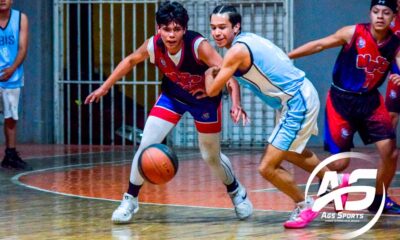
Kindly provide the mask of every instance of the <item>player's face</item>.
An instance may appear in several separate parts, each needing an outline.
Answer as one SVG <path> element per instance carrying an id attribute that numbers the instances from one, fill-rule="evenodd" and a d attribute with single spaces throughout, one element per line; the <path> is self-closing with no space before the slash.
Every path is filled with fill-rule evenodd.
<path id="1" fill-rule="evenodd" d="M 395 15 L 391 9 L 385 6 L 378 5 L 374 5 L 376 6 L 373 6 L 370 12 L 370 17 L 371 23 L 375 31 L 380 31 L 388 29 L 389 29 L 391 23 Z"/>
<path id="2" fill-rule="evenodd" d="M 12 4 L 12 0 L 0 0 L 0 9 L 1 11 L 8 10 L 10 9 Z"/>
<path id="3" fill-rule="evenodd" d="M 226 48 L 230 48 L 234 39 L 235 35 L 239 32 L 239 26 L 241 25 L 237 24 L 236 26 L 232 26 L 232 24 L 229 20 L 229 16 L 225 13 L 226 14 L 213 14 L 211 17 L 210 28 L 211 26 L 211 32 L 212 36 L 215 41 L 217 46 L 221 48 L 225 47 Z"/>
<path id="4" fill-rule="evenodd" d="M 161 36 L 163 42 L 167 49 L 171 54 L 175 54 L 176 53 L 181 49 L 183 37 L 186 31 L 187 30 L 180 25 L 174 22 L 172 22 L 167 25 L 160 25 L 158 29 L 158 32 Z"/>

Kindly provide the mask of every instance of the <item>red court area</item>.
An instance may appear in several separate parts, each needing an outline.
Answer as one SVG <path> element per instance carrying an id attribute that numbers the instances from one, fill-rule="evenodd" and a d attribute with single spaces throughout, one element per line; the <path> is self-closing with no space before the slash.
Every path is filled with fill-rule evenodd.
<path id="1" fill-rule="evenodd" d="M 81 196 L 116 200 L 120 200 L 123 193 L 127 190 L 130 173 L 131 160 L 127 160 L 90 165 L 67 166 L 60 168 L 49 168 L 43 171 L 32 172 L 20 177 L 19 181 L 27 185 L 50 191 Z M 169 183 L 162 185 L 154 185 L 146 182 L 141 190 L 139 197 L 140 202 L 162 204 L 224 208 L 232 208 L 232 204 L 226 192 L 225 186 L 212 174 L 208 166 L 199 157 L 196 151 L 180 159 L 178 174 Z M 278 191 L 258 174 L 257 168 L 261 155 L 260 151 L 253 153 L 249 152 L 241 153 L 236 152 L 232 154 L 227 153 L 231 160 L 237 176 L 246 188 L 255 208 L 259 210 L 269 210 L 292 211 L 294 204 L 286 195 Z M 309 174 L 302 170 L 284 162 L 283 167 L 292 173 L 299 184 L 306 184 Z M 354 161 L 348 171 L 358 168 L 375 168 L 372 164 L 367 167 L 365 162 Z M 400 200 L 400 192 L 398 188 L 398 182 L 394 182 L 393 186 L 397 186 L 389 191 L 394 199 Z M 318 179 L 314 179 L 315 184 Z"/>

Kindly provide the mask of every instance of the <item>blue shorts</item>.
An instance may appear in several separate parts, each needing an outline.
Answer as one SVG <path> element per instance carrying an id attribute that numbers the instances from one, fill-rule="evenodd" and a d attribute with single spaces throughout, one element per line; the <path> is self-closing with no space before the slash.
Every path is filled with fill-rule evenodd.
<path id="1" fill-rule="evenodd" d="M 296 94 L 284 104 L 282 110 L 278 125 L 275 127 L 268 140 L 270 144 L 279 149 L 285 151 L 290 151 L 300 153 L 302 153 L 305 148 L 308 141 L 312 135 L 317 135 L 318 133 L 317 119 L 319 111 L 320 105 L 318 94 L 311 82 L 307 79 L 305 79 L 302 86 Z"/>
<path id="2" fill-rule="evenodd" d="M 166 94 L 162 93 L 153 107 L 149 115 L 157 117 L 172 123 L 176 125 L 179 121 L 185 112 L 189 112 L 195 120 L 195 125 L 198 132 L 203 133 L 220 133 L 222 124 L 221 117 L 221 103 L 210 104 L 204 105 L 195 105 L 184 103 L 175 99 L 176 98 L 171 97 Z"/>

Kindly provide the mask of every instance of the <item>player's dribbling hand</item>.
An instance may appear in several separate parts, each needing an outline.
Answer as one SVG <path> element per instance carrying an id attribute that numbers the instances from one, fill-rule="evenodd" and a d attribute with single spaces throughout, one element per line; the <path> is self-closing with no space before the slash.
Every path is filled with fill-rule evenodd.
<path id="1" fill-rule="evenodd" d="M 107 94 L 108 92 L 109 91 L 101 87 L 100 87 L 86 97 L 85 102 L 85 104 L 89 104 L 94 102 L 98 103 L 101 97 Z"/>
<path id="2" fill-rule="evenodd" d="M 249 119 L 245 110 L 244 110 L 239 106 L 232 106 L 230 112 L 231 118 L 234 123 L 234 124 L 238 124 L 242 119 L 243 126 L 245 126 L 250 123 L 250 119 Z"/>
<path id="3" fill-rule="evenodd" d="M 398 74 L 392 74 L 389 76 L 389 80 L 392 81 L 393 81 L 394 84 L 398 86 L 400 86 L 400 75 Z"/>

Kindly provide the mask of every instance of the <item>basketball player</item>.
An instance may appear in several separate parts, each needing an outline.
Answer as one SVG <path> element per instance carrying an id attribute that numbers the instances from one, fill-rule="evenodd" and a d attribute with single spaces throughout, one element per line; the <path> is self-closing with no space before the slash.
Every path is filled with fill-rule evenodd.
<path id="1" fill-rule="evenodd" d="M 250 216 L 253 208 L 245 189 L 238 181 L 234 174 L 230 160 L 220 152 L 221 108 L 221 95 L 219 94 L 214 97 L 207 97 L 205 93 L 204 72 L 211 66 L 219 66 L 222 59 L 211 45 L 199 33 L 187 30 L 187 23 L 189 19 L 186 9 L 179 3 L 167 1 L 161 4 L 156 14 L 156 20 L 158 27 L 158 33 L 143 43 L 141 47 L 122 61 L 102 86 L 89 95 L 85 100 L 86 104 L 97 101 L 108 92 L 112 85 L 130 71 L 134 66 L 148 58 L 164 73 L 161 86 L 162 92 L 159 98 L 153 107 L 145 124 L 143 135 L 139 148 L 134 157 L 132 165 L 128 191 L 123 196 L 122 202 L 112 215 L 112 222 L 117 223 L 125 223 L 130 222 L 133 216 L 139 210 L 138 199 L 139 191 L 144 181 L 138 170 L 138 158 L 142 150 L 153 143 L 161 143 L 170 131 L 174 128 L 185 112 L 189 112 L 193 116 L 198 133 L 199 145 L 202 157 L 225 185 L 234 205 L 238 219 L 244 219 Z M 240 107 L 238 84 L 233 80 L 227 83 L 232 95 L 233 107 L 230 114 L 236 123 L 240 120 L 247 121 L 246 113 Z"/>
<path id="2" fill-rule="evenodd" d="M 4 159 L 1 163 L 1 167 L 22 170 L 31 170 L 32 168 L 24 161 L 20 157 L 16 150 L 17 134 L 18 109 L 20 93 L 24 83 L 24 77 L 23 62 L 26 56 L 28 44 L 28 19 L 26 15 L 17 10 L 11 8 L 12 4 L 12 0 L 3 0 L 0 4 L 0 89 L 0 93 L 2 100 L 1 106 L 4 114 L 4 126 L 5 144 L 6 146 Z"/>
<path id="3" fill-rule="evenodd" d="M 267 146 L 258 169 L 262 176 L 287 195 L 295 202 L 296 206 L 289 220 L 284 223 L 285 228 L 304 228 L 314 219 L 318 216 L 318 212 L 313 212 L 312 207 L 314 200 L 310 197 L 304 199 L 304 194 L 297 186 L 292 174 L 281 167 L 281 163 L 286 160 L 310 172 L 317 166 L 320 162 L 313 152 L 305 148 L 307 142 L 311 136 L 317 134 L 317 118 L 320 106 L 317 92 L 309 80 L 305 77 L 305 73 L 294 66 L 284 52 L 268 40 L 252 33 L 241 33 L 241 16 L 233 6 L 221 5 L 215 8 L 211 15 L 211 33 L 218 47 L 224 47 L 228 49 L 220 69 L 216 67 L 210 68 L 206 73 L 206 91 L 209 96 L 217 96 L 228 81 L 234 75 L 241 85 L 248 88 L 264 102 L 274 108 L 281 110 L 281 116 L 268 141 L 269 145 Z M 330 169 L 325 168 L 317 174 L 320 179 Z M 340 185 L 344 186 L 349 183 L 346 178 Z"/>
<path id="4" fill-rule="evenodd" d="M 398 155 L 396 147 L 396 135 L 388 112 L 384 104 L 383 98 L 377 89 L 384 81 L 390 69 L 391 64 L 395 66 L 392 70 L 392 80 L 398 84 L 400 57 L 399 48 L 400 44 L 399 40 L 390 29 L 390 24 L 395 16 L 397 5 L 395 0 L 372 0 L 370 8 L 370 23 L 343 27 L 333 34 L 324 38 L 310 42 L 288 53 L 290 58 L 297 58 L 313 54 L 329 48 L 342 46 L 333 71 L 333 81 L 327 98 L 325 136 L 325 147 L 332 153 L 336 153 L 350 151 L 353 147 L 353 136 L 358 131 L 365 144 L 375 143 L 381 158 L 379 164 L 376 185 L 376 194 L 374 202 L 368 209 L 372 212 L 377 211 L 382 199 L 383 189 L 382 184 L 384 184 L 386 193 L 395 174 Z M 400 214 L 400 206 L 387 196 L 384 213 Z M 340 165 L 336 167 L 338 171 L 347 167 L 348 159 Z"/>
<path id="5" fill-rule="evenodd" d="M 399 84 L 400 82 L 400 78 L 398 74 L 395 73 L 400 71 L 398 69 L 394 69 L 394 74 L 390 74 L 388 83 L 386 93 L 385 103 L 390 115 L 392 124 L 395 130 L 396 130 L 398 123 L 399 119 L 400 107 L 400 88 Z M 397 13 L 394 20 L 392 21 L 391 26 L 392 31 L 399 37 L 400 37 L 400 14 L 398 11 Z M 399 9 L 400 5 L 400 0 L 398 0 L 397 3 L 397 10 Z M 392 68 L 397 68 L 397 65 L 393 65 Z"/>

